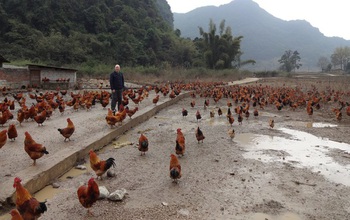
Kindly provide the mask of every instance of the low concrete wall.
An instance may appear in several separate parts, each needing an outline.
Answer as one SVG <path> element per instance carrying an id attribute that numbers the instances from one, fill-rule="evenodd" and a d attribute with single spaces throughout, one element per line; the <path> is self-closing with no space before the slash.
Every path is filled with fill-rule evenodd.
<path id="1" fill-rule="evenodd" d="M 127 131 L 150 118 L 165 108 L 174 104 L 184 98 L 189 97 L 190 93 L 183 93 L 173 99 L 163 102 L 158 103 L 156 106 L 148 106 L 141 110 L 139 115 L 121 126 L 114 129 L 103 137 L 89 144 L 85 147 L 81 147 L 77 149 L 77 144 L 56 153 L 57 156 L 50 158 L 50 163 L 45 163 L 46 165 L 39 168 L 32 166 L 12 176 L 18 176 L 25 177 L 22 183 L 30 193 L 34 193 L 40 190 L 46 186 L 52 183 L 52 181 L 58 178 L 75 166 L 78 161 L 86 157 L 90 149 L 98 149 L 109 144 L 117 137 L 122 135 Z M 15 194 L 15 190 L 12 186 L 13 184 L 13 180 L 0 184 L 0 201 L 3 205 L 8 206 L 14 204 L 16 196 Z"/>

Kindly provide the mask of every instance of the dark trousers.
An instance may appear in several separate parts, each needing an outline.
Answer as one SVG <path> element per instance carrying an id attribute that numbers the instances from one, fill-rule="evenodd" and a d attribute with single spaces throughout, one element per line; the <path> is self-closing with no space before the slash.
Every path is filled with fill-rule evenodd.
<path id="1" fill-rule="evenodd" d="M 118 104 L 118 108 L 117 108 L 119 112 L 120 106 L 122 103 L 122 94 L 123 90 L 115 90 L 114 94 L 112 91 L 112 95 L 111 108 L 113 111 L 116 109 L 116 104 Z"/>

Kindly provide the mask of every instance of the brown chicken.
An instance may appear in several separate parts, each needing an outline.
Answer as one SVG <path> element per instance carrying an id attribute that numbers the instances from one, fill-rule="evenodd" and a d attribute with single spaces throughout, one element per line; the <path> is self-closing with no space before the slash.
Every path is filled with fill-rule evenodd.
<path id="1" fill-rule="evenodd" d="M 210 113 L 210 117 L 213 118 L 214 118 L 215 114 L 214 110 L 211 110 Z"/>
<path id="2" fill-rule="evenodd" d="M 219 108 L 218 111 L 218 115 L 221 116 L 223 114 L 221 108 Z"/>
<path id="3" fill-rule="evenodd" d="M 191 107 L 193 108 L 195 105 L 195 100 L 192 100 L 190 104 Z"/>
<path id="4" fill-rule="evenodd" d="M 239 125 L 242 125 L 243 118 L 241 113 L 239 114 L 238 115 L 238 119 Z"/>
<path id="5" fill-rule="evenodd" d="M 6 111 L 1 112 L 0 110 L 0 125 L 3 126 L 10 118 Z"/>
<path id="6" fill-rule="evenodd" d="M 349 117 L 350 115 L 350 107 L 349 105 L 346 109 L 346 113 Z"/>
<path id="7" fill-rule="evenodd" d="M 231 114 L 230 116 L 227 116 L 228 121 L 231 126 L 232 126 L 234 122 L 234 118 Z"/>
<path id="8" fill-rule="evenodd" d="M 156 105 L 159 100 L 159 95 L 156 95 L 155 99 L 154 97 L 152 101 L 154 105 L 155 104 Z"/>
<path id="9" fill-rule="evenodd" d="M 47 211 L 47 207 L 45 203 L 46 202 L 40 202 L 29 193 L 27 189 L 22 186 L 20 177 L 19 179 L 17 176 L 14 180 L 14 182 L 13 186 L 16 190 L 16 207 L 19 213 L 20 213 L 24 220 L 34 220 L 38 219 L 41 215 L 43 212 Z"/>
<path id="10" fill-rule="evenodd" d="M 24 120 L 24 114 L 22 109 L 19 109 L 17 113 L 17 120 L 19 123 L 21 127 L 21 124 Z"/>
<path id="11" fill-rule="evenodd" d="M 102 175 L 109 169 L 113 166 L 114 168 L 116 165 L 114 161 L 116 160 L 113 158 L 109 158 L 106 160 L 100 160 L 96 153 L 92 150 L 89 151 L 90 161 L 90 165 L 92 169 L 93 169 L 97 176 L 97 179 L 99 176 L 102 181 Z"/>
<path id="12" fill-rule="evenodd" d="M 75 127 L 73 123 L 70 118 L 67 118 L 67 123 L 68 121 L 67 127 L 65 128 L 60 129 L 60 127 L 58 130 L 63 137 L 65 137 L 65 138 L 64 142 L 65 141 L 68 139 L 70 142 L 70 138 L 73 133 L 74 133 L 75 129 Z"/>
<path id="13" fill-rule="evenodd" d="M 141 156 L 146 154 L 144 153 L 148 151 L 148 147 L 149 143 L 147 137 L 143 134 L 141 134 L 139 138 L 139 144 L 138 148 L 140 152 L 141 150 Z"/>
<path id="14" fill-rule="evenodd" d="M 37 123 L 39 127 L 40 125 L 43 126 L 43 124 L 47 117 L 47 113 L 46 110 L 43 110 L 41 113 L 35 116 L 34 115 L 34 119 Z"/>
<path id="15" fill-rule="evenodd" d="M 7 130 L 5 129 L 6 130 L 2 130 L 0 133 L 0 149 L 6 144 L 7 140 Z"/>
<path id="16" fill-rule="evenodd" d="M 232 141 L 235 136 L 235 130 L 233 129 L 229 129 L 228 132 L 228 134 L 231 139 Z"/>
<path id="17" fill-rule="evenodd" d="M 204 136 L 202 131 L 201 131 L 199 127 L 198 126 L 195 133 L 196 137 L 196 138 L 199 144 L 200 141 L 202 141 L 203 144 L 203 140 L 205 139 L 205 136 Z"/>
<path id="18" fill-rule="evenodd" d="M 253 113 L 255 117 L 258 117 L 259 113 L 257 109 L 255 109 Z"/>
<path id="19" fill-rule="evenodd" d="M 183 156 L 185 151 L 185 138 L 180 128 L 178 128 L 177 131 L 176 145 L 175 150 L 177 155 L 181 155 L 180 154 Z"/>
<path id="20" fill-rule="evenodd" d="M 272 128 L 274 128 L 274 119 L 270 119 L 269 122 L 269 126 Z"/>
<path id="21" fill-rule="evenodd" d="M 188 115 L 188 111 L 184 108 L 182 110 L 182 116 L 185 117 Z"/>
<path id="22" fill-rule="evenodd" d="M 8 133 L 8 137 L 12 142 L 12 140 L 14 141 L 18 136 L 17 130 L 15 124 L 10 124 L 8 130 L 7 135 Z"/>
<path id="23" fill-rule="evenodd" d="M 126 109 L 126 112 L 130 119 L 131 119 L 132 116 L 138 111 L 138 107 L 136 106 L 135 108 L 130 110 L 127 106 L 125 109 Z"/>
<path id="24" fill-rule="evenodd" d="M 197 110 L 196 115 L 197 123 L 198 121 L 199 120 L 202 118 L 200 113 L 199 110 Z"/>
<path id="25" fill-rule="evenodd" d="M 36 160 L 40 158 L 45 154 L 49 154 L 49 153 L 46 149 L 46 147 L 41 144 L 36 143 L 32 138 L 30 134 L 26 131 L 25 133 L 24 148 L 27 153 L 34 162 L 33 161 L 33 165 L 36 165 Z"/>
<path id="26" fill-rule="evenodd" d="M 12 216 L 11 219 L 12 220 L 24 220 L 23 217 L 22 217 L 17 209 L 12 209 L 9 214 Z"/>
<path id="27" fill-rule="evenodd" d="M 78 188 L 77 193 L 79 201 L 84 208 L 87 208 L 87 211 L 88 215 L 93 215 L 93 214 L 90 210 L 90 209 L 92 206 L 98 199 L 100 195 L 100 193 L 98 185 L 95 181 L 94 178 L 90 178 L 88 182 L 88 185 L 83 185 Z"/>
<path id="28" fill-rule="evenodd" d="M 177 183 L 177 180 L 181 178 L 182 174 L 181 171 L 181 166 L 179 162 L 177 157 L 173 154 L 171 154 L 170 157 L 171 157 L 170 162 L 170 176 L 173 180 L 173 182 Z"/>

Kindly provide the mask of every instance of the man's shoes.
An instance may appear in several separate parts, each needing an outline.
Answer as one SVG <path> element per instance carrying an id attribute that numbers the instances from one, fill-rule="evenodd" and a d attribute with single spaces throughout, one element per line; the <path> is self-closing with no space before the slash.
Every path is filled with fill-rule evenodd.
<path id="1" fill-rule="evenodd" d="M 115 116 L 116 110 L 115 109 L 112 111 L 114 116 Z"/>

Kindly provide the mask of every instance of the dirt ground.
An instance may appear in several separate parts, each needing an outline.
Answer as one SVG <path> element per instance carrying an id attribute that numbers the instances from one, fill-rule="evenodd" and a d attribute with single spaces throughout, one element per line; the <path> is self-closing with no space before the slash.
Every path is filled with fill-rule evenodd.
<path id="1" fill-rule="evenodd" d="M 76 193 L 78 187 L 95 175 L 86 162 L 87 170 L 80 173 L 74 172 L 56 181 L 60 186 L 58 190 L 50 189 L 47 201 L 48 210 L 40 219 L 46 220 L 55 219 L 181 219 L 294 220 L 350 219 L 350 136 L 350 118 L 343 110 L 343 118 L 339 123 L 331 109 L 338 106 L 336 102 L 324 103 L 310 118 L 304 107 L 293 111 L 288 107 L 278 111 L 273 104 L 259 110 L 260 114 L 256 119 L 251 115 L 248 120 L 244 118 L 242 125 L 238 125 L 236 113 L 232 128 L 225 117 L 227 110 L 226 97 L 215 103 L 211 98 L 208 109 L 204 110 L 204 98 L 197 95 L 195 108 L 190 107 L 191 98 L 182 99 L 176 104 L 161 111 L 149 120 L 130 130 L 114 142 L 97 152 L 101 159 L 115 158 L 117 166 L 113 170 L 117 176 L 97 181 L 100 186 L 106 186 L 110 192 L 124 188 L 128 193 L 122 202 L 113 202 L 106 199 L 97 201 L 91 209 L 95 216 L 88 216 L 87 211 L 78 201 Z M 57 113 L 40 128 L 33 122 L 25 122 L 18 132 L 22 135 L 25 130 L 30 130 L 37 141 L 49 146 L 50 156 L 64 147 L 82 144 L 101 136 L 110 129 L 103 120 L 107 110 L 97 106 L 89 112 L 83 111 L 68 111 L 62 116 Z M 312 90 L 314 85 L 318 85 L 319 90 L 327 88 L 345 90 L 343 97 L 349 97 L 347 86 L 350 82 L 348 78 L 337 78 L 311 76 L 303 78 L 282 78 L 266 79 L 250 85 L 300 87 L 305 91 Z M 3 158 L 1 163 L 4 168 L 0 170 L 0 179 L 15 178 L 11 175 L 31 164 L 25 153 L 19 150 L 14 154 L 9 148 L 23 148 L 23 137 L 19 137 L 15 142 L 9 142 L 1 149 Z M 174 153 L 177 128 L 181 128 L 186 138 L 186 151 L 184 156 L 179 158 L 182 168 L 183 175 L 177 184 L 173 183 L 169 176 L 170 153 Z M 64 127 L 68 116 L 78 125 L 77 133 L 72 136 L 73 142 L 64 142 L 57 132 L 57 128 Z M 137 146 L 140 133 L 144 133 L 149 140 L 149 150 L 145 156 L 140 156 Z M 304 148 L 309 152 L 299 160 L 295 158 L 290 148 Z M 194 132 L 198 125 L 206 137 L 203 143 L 197 143 Z M 155 93 L 151 92 L 148 98 L 139 105 L 140 108 L 150 105 Z M 228 136 L 227 130 L 234 128 L 236 135 L 232 141 Z M 197 122 L 195 114 L 198 109 L 202 113 L 202 119 Z M 188 117 L 182 117 L 181 111 L 185 107 L 189 112 Z M 272 117 L 275 121 L 275 127 L 270 129 L 268 122 Z M 225 116 L 218 117 L 217 111 L 220 106 Z M 208 115 L 212 109 L 215 113 L 214 119 Z M 314 145 L 312 138 L 317 138 L 321 140 Z M 19 161 L 15 165 L 8 161 Z M 296 141 L 289 147 L 289 141 Z M 38 161 L 38 166 L 46 160 Z M 0 219 L 10 219 L 7 215 Z M 265 149 L 259 148 L 268 145 Z"/>

